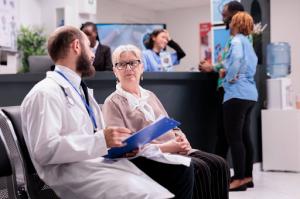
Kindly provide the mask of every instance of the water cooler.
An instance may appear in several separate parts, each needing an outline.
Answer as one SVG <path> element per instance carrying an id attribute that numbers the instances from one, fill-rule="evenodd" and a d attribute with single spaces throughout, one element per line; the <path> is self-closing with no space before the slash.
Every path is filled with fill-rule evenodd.
<path id="1" fill-rule="evenodd" d="M 292 89 L 291 80 L 290 78 L 272 78 L 267 80 L 267 108 L 270 109 L 280 109 L 278 110 L 292 109 L 293 107 L 293 93 Z"/>
<path id="2" fill-rule="evenodd" d="M 262 111 L 262 136 L 263 170 L 290 171 L 300 172 L 300 110 L 294 108 L 294 100 L 295 96 L 293 95 L 291 79 L 286 76 L 290 74 L 290 48 L 288 44 L 284 42 L 277 43 L 268 44 L 267 51 L 267 69 L 270 79 L 267 80 L 267 109 Z"/>

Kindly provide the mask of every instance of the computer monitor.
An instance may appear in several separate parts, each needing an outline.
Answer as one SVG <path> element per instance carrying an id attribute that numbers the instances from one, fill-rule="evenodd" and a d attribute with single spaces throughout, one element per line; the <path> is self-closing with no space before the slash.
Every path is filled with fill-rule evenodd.
<path id="1" fill-rule="evenodd" d="M 147 33 L 151 33 L 153 30 L 158 29 L 166 28 L 166 24 L 96 24 L 98 33 L 101 43 L 110 47 L 112 52 L 113 52 L 115 48 L 121 45 L 130 44 L 132 44 L 138 47 L 142 50 L 145 49 L 143 42 L 144 39 L 147 34 Z"/>

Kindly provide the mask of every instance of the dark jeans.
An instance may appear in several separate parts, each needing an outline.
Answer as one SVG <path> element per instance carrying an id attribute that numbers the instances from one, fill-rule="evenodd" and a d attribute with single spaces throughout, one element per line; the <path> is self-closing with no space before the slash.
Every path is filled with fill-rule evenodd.
<path id="1" fill-rule="evenodd" d="M 192 199 L 193 194 L 194 176 L 194 168 L 192 163 L 189 168 L 183 165 L 175 165 L 162 163 L 158 162 L 142 157 L 138 157 L 130 161 L 133 163 L 141 170 L 154 180 L 174 194 L 176 199 Z"/>
<path id="2" fill-rule="evenodd" d="M 215 154 L 219 155 L 220 156 L 226 160 L 229 148 L 225 134 L 224 124 L 223 117 L 223 103 L 224 93 L 224 89 L 223 87 L 219 87 L 217 93 L 218 93 L 217 100 L 217 122 L 216 120 L 217 126 L 217 140 L 215 148 Z"/>
<path id="3" fill-rule="evenodd" d="M 251 112 L 256 102 L 255 101 L 245 100 L 234 98 L 227 101 L 223 104 L 224 125 L 226 137 L 231 150 L 234 172 L 234 179 L 242 179 L 246 177 L 252 177 L 253 161 L 253 147 L 251 141 L 250 133 L 251 117 Z"/>

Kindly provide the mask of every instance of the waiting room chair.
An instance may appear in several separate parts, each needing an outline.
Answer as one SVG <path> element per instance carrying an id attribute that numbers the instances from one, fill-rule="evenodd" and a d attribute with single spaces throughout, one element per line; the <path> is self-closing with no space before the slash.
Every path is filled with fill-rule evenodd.
<path id="1" fill-rule="evenodd" d="M 12 167 L 13 163 L 13 160 L 9 151 L 9 149 L 5 140 L 1 128 L 0 131 L 0 199 L 18 199 L 27 198 L 26 192 L 21 192 L 24 194 L 23 196 L 19 194 L 18 187 L 16 180 L 14 167 Z"/>
<path id="2" fill-rule="evenodd" d="M 29 67 L 29 72 L 32 73 L 46 73 L 46 72 L 51 70 L 51 68 L 54 64 L 52 60 L 49 55 L 33 55 L 28 57 Z"/>
<path id="3" fill-rule="evenodd" d="M 58 198 L 52 189 L 43 182 L 39 177 L 34 167 L 29 154 L 24 138 L 22 130 L 21 118 L 20 111 L 20 106 L 14 106 L 10 107 L 2 107 L 2 111 L 5 115 L 4 120 L 5 118 L 8 125 L 11 121 L 11 125 L 9 125 L 9 133 L 13 136 L 17 138 L 15 143 L 19 148 L 20 154 L 22 158 L 23 162 L 25 177 L 27 191 L 30 198 L 35 199 L 58 199 Z M 4 122 L 3 121 L 3 115 L 0 114 L 0 123 Z"/>

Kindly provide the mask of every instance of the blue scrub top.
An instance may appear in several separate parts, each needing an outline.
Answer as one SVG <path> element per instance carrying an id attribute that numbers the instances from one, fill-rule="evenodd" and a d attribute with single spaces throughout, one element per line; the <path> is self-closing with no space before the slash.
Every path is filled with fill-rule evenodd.
<path id="1" fill-rule="evenodd" d="M 147 49 L 149 50 L 144 50 L 142 54 L 144 66 L 144 71 L 151 72 L 157 72 L 164 71 L 164 69 L 161 64 L 161 59 L 159 55 L 155 52 L 153 50 Z M 175 65 L 179 64 L 179 60 L 178 59 L 176 51 L 175 53 L 170 53 L 172 61 L 172 65 Z M 173 67 L 172 66 L 168 68 L 168 71 L 171 71 Z"/>

